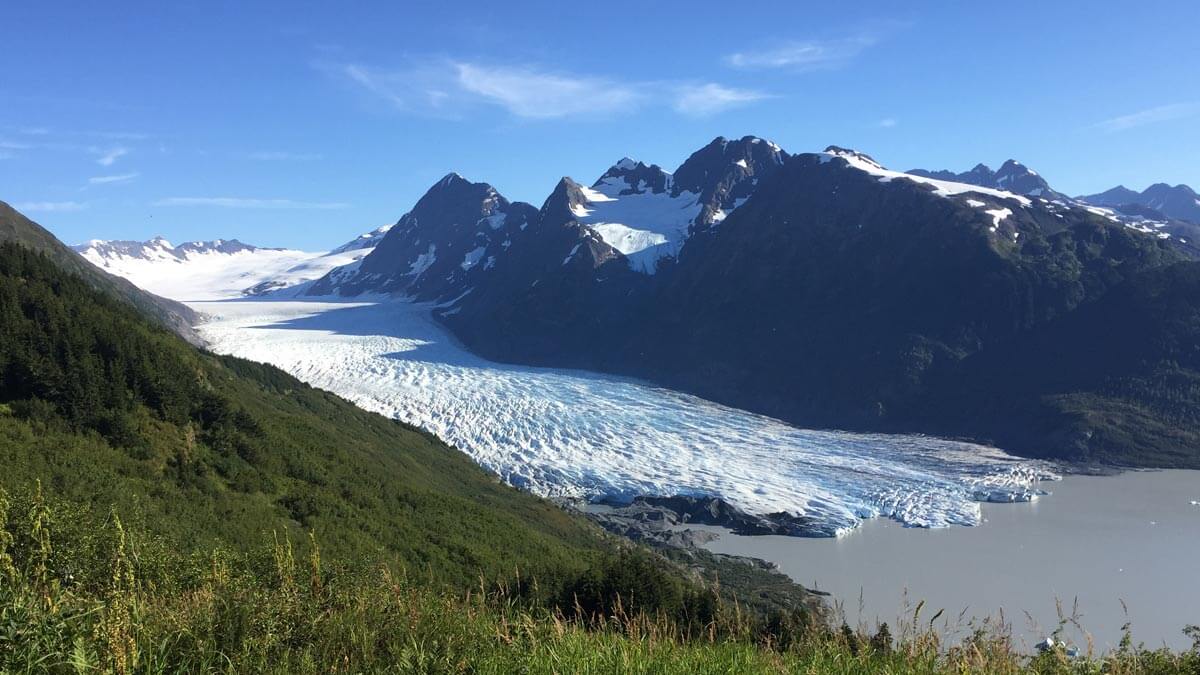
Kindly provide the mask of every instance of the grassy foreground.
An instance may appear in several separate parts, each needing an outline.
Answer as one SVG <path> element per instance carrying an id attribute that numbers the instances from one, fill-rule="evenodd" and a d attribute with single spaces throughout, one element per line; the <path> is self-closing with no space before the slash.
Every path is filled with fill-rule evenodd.
<path id="1" fill-rule="evenodd" d="M 115 514 L 103 522 L 86 522 L 86 511 L 47 502 L 39 488 L 13 499 L 0 492 L 0 673 L 171 672 L 682 673 L 1200 673 L 1200 632 L 1194 648 L 1181 654 L 1126 645 L 1110 654 L 1073 659 L 1058 651 L 1031 658 L 1015 653 L 1006 634 L 982 629 L 957 645 L 947 645 L 918 613 L 893 636 L 885 626 L 873 635 L 829 627 L 803 611 L 760 618 L 718 603 L 699 613 L 692 604 L 666 612 L 631 588 L 613 588 L 605 574 L 593 575 L 569 588 L 569 597 L 536 590 L 537 580 L 479 584 L 477 590 L 451 591 L 385 563 L 358 567 L 323 562 L 316 538 L 273 537 L 256 551 L 244 554 L 225 549 L 188 554 L 145 532 L 127 530 Z M 618 566 L 637 566 L 637 560 L 625 557 Z"/>

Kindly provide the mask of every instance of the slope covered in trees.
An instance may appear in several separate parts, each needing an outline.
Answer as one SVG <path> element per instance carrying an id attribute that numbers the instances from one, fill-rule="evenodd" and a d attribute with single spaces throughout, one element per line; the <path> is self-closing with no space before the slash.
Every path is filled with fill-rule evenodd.
<path id="1" fill-rule="evenodd" d="M 52 234 L 14 209 L 7 203 L 0 201 L 0 242 L 13 242 L 43 253 L 61 269 L 81 277 L 92 287 L 102 291 L 131 305 L 156 323 L 165 327 L 191 343 L 198 345 L 202 342 L 191 327 L 198 321 L 197 314 L 184 304 L 154 295 L 139 288 L 125 279 L 109 274 L 95 267 L 60 241 Z"/>
<path id="2" fill-rule="evenodd" d="M 342 557 L 398 556 L 404 563 L 456 583 L 517 568 L 574 568 L 603 545 L 589 527 L 546 502 L 504 486 L 458 452 L 421 431 L 364 411 L 330 394 L 312 388 L 271 367 L 200 352 L 140 318 L 132 308 L 96 290 L 80 277 L 65 274 L 45 256 L 11 243 L 0 247 L 0 485 L 19 490 L 40 479 L 59 496 L 106 512 L 111 506 L 144 520 L 147 527 L 185 547 L 221 544 L 245 547 L 272 530 L 314 530 L 330 553 Z"/>

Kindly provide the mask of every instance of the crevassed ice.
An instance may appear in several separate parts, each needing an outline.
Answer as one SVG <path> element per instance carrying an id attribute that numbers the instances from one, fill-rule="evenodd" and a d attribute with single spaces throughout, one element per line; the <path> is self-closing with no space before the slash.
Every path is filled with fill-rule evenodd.
<path id="1" fill-rule="evenodd" d="M 835 535 L 849 531 L 863 518 L 886 516 L 912 526 L 976 525 L 980 518 L 979 501 L 1024 501 L 1037 496 L 1036 480 L 1053 477 L 1045 464 L 1017 460 L 994 448 L 934 438 L 805 430 L 771 419 L 630 380 L 583 372 L 493 364 L 464 350 L 432 320 L 427 307 L 405 302 L 368 303 L 232 301 L 194 304 L 213 319 L 199 329 L 217 351 L 273 364 L 316 386 L 336 392 L 363 407 L 426 428 L 451 443 L 512 484 L 545 496 L 565 496 L 622 501 L 641 495 L 715 495 L 752 514 L 788 513 L 813 519 L 813 533 Z"/>

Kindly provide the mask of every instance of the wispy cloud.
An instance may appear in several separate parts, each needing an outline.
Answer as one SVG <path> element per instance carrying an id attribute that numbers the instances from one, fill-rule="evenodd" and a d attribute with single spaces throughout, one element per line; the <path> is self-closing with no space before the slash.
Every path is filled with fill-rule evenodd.
<path id="1" fill-rule="evenodd" d="M 727 63 L 732 66 L 745 69 L 773 69 L 780 68 L 801 71 L 808 71 L 841 67 L 864 51 L 878 42 L 878 35 L 874 33 L 861 33 L 850 37 L 832 40 L 817 40 L 789 41 L 770 48 L 732 53 L 726 57 Z"/>
<path id="2" fill-rule="evenodd" d="M 409 100 L 395 91 L 394 84 L 389 76 L 383 73 L 378 73 L 366 67 L 355 64 L 349 64 L 340 68 L 340 72 L 346 77 L 374 94 L 378 95 L 397 107 L 404 108 L 410 104 Z"/>
<path id="3" fill-rule="evenodd" d="M 643 96 L 634 87 L 605 78 L 548 72 L 526 67 L 496 67 L 465 63 L 456 63 L 457 83 L 461 88 L 505 109 L 515 116 L 529 118 L 557 118 L 561 117 L 602 115 L 635 107 Z"/>
<path id="4" fill-rule="evenodd" d="M 877 122 L 877 126 L 881 128 L 893 128 L 898 125 L 898 121 L 893 118 L 883 118 Z"/>
<path id="5" fill-rule="evenodd" d="M 1200 102 L 1188 102 L 1165 105 L 1151 108 L 1129 114 L 1108 119 L 1092 125 L 1092 128 L 1098 129 L 1107 133 L 1114 133 L 1152 124 L 1182 119 L 1200 115 Z"/>
<path id="6" fill-rule="evenodd" d="M 119 158 L 129 154 L 129 149 L 122 147 L 116 147 L 104 150 L 98 149 L 94 149 L 92 153 L 100 155 L 96 160 L 96 163 L 105 167 L 113 165 Z"/>
<path id="7" fill-rule="evenodd" d="M 14 208 L 21 212 L 71 212 L 83 210 L 87 207 L 87 204 L 82 202 L 68 201 L 55 202 L 47 201 L 39 202 L 27 202 L 15 204 Z"/>
<path id="8" fill-rule="evenodd" d="M 691 86 L 682 86 L 678 88 L 674 108 L 681 113 L 694 116 L 704 116 L 714 114 L 731 108 L 745 105 L 771 97 L 770 95 L 758 91 L 732 88 L 713 83 Z"/>
<path id="9" fill-rule="evenodd" d="M 767 98 L 765 93 L 728 87 L 715 83 L 697 84 L 674 81 L 627 81 L 602 75 L 572 73 L 529 64 L 501 65 L 445 59 L 432 59 L 391 70 L 356 64 L 336 66 L 319 63 L 317 67 L 352 84 L 393 108 L 411 113 L 457 118 L 474 108 L 485 107 L 499 108 L 516 118 L 535 120 L 600 118 L 650 107 L 668 108 L 687 115 L 704 115 Z"/>
<path id="10" fill-rule="evenodd" d="M 94 131 L 85 133 L 101 138 L 118 141 L 122 140 L 129 141 L 142 141 L 151 139 L 152 135 L 142 132 L 118 131 Z"/>
<path id="11" fill-rule="evenodd" d="M 98 185 L 124 183 L 132 181 L 140 175 L 137 171 L 124 174 L 99 176 L 88 178 L 88 185 Z"/>
<path id="12" fill-rule="evenodd" d="M 327 210 L 348 208 L 350 204 L 339 202 L 312 202 L 287 199 L 270 199 L 226 197 L 170 197 L 153 202 L 152 206 L 167 207 L 208 207 L 254 209 L 304 209 Z"/>
<path id="13" fill-rule="evenodd" d="M 31 144 L 17 141 L 13 141 L 5 139 L 0 139 L 0 149 L 13 150 L 22 150 L 29 149 L 33 146 Z"/>
<path id="14" fill-rule="evenodd" d="M 310 153 L 300 153 L 277 151 L 258 151 L 249 153 L 246 156 L 250 159 L 261 161 L 310 161 L 319 160 L 323 158 L 322 154 Z"/>

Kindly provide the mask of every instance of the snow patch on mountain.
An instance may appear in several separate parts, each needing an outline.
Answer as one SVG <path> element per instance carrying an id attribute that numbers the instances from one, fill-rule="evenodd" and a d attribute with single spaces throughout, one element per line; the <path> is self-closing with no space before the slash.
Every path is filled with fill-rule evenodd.
<path id="1" fill-rule="evenodd" d="M 993 221 L 993 225 L 991 229 L 994 231 L 1000 226 L 1001 222 L 1012 215 L 1012 210 L 1007 208 L 1000 209 L 996 209 L 986 210 L 983 212 L 992 217 Z"/>
<path id="2" fill-rule="evenodd" d="M 850 167 L 878 177 L 880 182 L 890 182 L 897 179 L 904 179 L 932 186 L 935 194 L 944 197 L 951 197 L 971 193 L 983 194 L 1002 199 L 1015 201 L 1026 207 L 1033 202 L 1027 197 L 1010 192 L 969 184 L 926 177 L 887 169 L 865 154 L 856 151 L 830 146 L 820 156 L 820 162 L 826 163 L 839 159 L 845 161 Z"/>
<path id="3" fill-rule="evenodd" d="M 623 177 L 607 175 L 590 188 L 579 186 L 587 202 L 572 206 L 572 212 L 581 223 L 590 227 L 606 243 L 625 255 L 634 270 L 647 274 L 654 274 L 661 258 L 677 255 L 688 235 L 689 228 L 702 211 L 698 194 L 685 191 L 675 195 L 666 190 L 655 191 L 639 182 L 632 185 Z"/>

